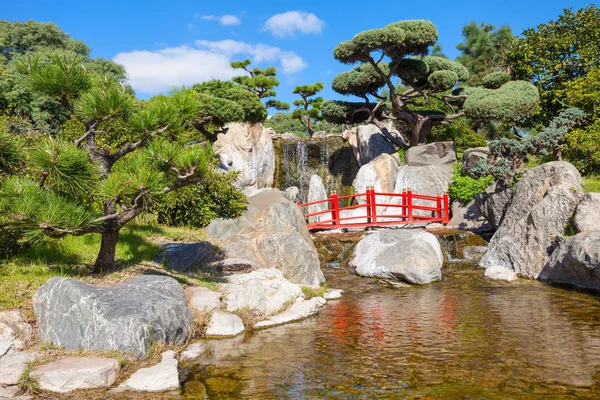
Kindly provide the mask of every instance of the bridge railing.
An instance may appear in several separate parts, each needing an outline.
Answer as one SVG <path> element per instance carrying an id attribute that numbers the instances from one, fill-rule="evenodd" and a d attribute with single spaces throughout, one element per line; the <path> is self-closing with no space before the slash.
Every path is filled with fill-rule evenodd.
<path id="1" fill-rule="evenodd" d="M 308 221 L 308 230 L 321 230 L 341 228 L 356 228 L 430 223 L 435 222 L 448 223 L 450 219 L 448 194 L 433 196 L 416 194 L 409 188 L 400 193 L 377 193 L 373 187 L 367 187 L 365 193 L 342 196 L 332 193 L 329 198 L 304 204 L 297 203 L 303 209 L 321 205 L 326 204 L 328 209 L 305 213 L 305 217 Z M 340 200 L 352 205 L 353 200 L 364 199 L 361 203 L 340 208 Z M 354 211 L 364 209 L 361 213 Z M 393 202 L 382 202 L 383 201 L 390 200 Z"/>

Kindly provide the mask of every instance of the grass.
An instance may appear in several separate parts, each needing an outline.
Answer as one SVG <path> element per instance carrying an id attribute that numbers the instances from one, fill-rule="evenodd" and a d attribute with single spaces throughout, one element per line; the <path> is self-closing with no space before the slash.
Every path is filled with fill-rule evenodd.
<path id="1" fill-rule="evenodd" d="M 0 310 L 13 309 L 17 308 L 22 310 L 25 319 L 32 320 L 31 299 L 36 290 L 51 277 L 58 276 L 79 278 L 93 284 L 107 284 L 118 283 L 134 276 L 149 273 L 170 275 L 185 285 L 200 285 L 215 289 L 216 282 L 201 276 L 190 276 L 167 270 L 154 262 L 160 252 L 159 243 L 168 241 L 183 242 L 193 242 L 207 239 L 202 230 L 186 228 L 161 226 L 150 221 L 145 224 L 128 224 L 122 229 L 116 251 L 116 257 L 119 267 L 117 271 L 106 275 L 94 275 L 90 273 L 92 266 L 100 247 L 100 235 L 70 236 L 56 240 L 49 239 L 41 244 L 28 248 L 16 256 L 0 261 Z"/>
<path id="2" fill-rule="evenodd" d="M 600 175 L 591 175 L 583 177 L 583 179 L 584 183 L 583 188 L 586 193 L 589 192 L 600 192 Z"/>
<path id="3" fill-rule="evenodd" d="M 315 297 L 324 297 L 325 293 L 328 291 L 328 287 L 327 283 L 326 283 L 321 286 L 317 288 L 315 287 L 306 286 L 302 286 L 301 289 L 305 296 L 305 299 L 309 299 Z"/>

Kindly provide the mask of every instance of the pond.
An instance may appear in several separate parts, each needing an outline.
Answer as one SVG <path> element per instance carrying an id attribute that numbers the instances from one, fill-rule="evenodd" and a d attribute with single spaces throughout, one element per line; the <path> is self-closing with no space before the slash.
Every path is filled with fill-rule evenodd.
<path id="1" fill-rule="evenodd" d="M 482 271 L 469 268 L 446 268 L 444 281 L 423 287 L 392 288 L 375 280 L 356 277 L 345 270 L 327 268 L 326 273 L 330 286 L 347 290 L 343 298 L 330 302 L 315 318 L 243 337 L 212 342 L 212 354 L 185 370 L 184 398 L 194 398 L 201 391 L 207 390 L 209 398 L 246 399 L 290 398 L 295 399 L 380 399 L 392 398 L 423 399 L 497 399 L 600 398 L 600 299 L 598 295 L 553 287 L 529 280 L 507 283 L 484 280 Z"/>

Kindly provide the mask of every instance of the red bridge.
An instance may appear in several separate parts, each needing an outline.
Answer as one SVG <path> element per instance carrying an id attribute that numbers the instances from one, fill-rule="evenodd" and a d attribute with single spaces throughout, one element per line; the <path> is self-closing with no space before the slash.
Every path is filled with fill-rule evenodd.
<path id="1" fill-rule="evenodd" d="M 308 230 L 322 230 L 344 228 L 358 228 L 430 223 L 435 222 L 448 223 L 450 219 L 448 194 L 433 196 L 415 194 L 409 189 L 400 193 L 376 193 L 373 187 L 367 187 L 365 193 L 346 196 L 339 196 L 335 193 L 331 194 L 330 198 L 304 204 L 297 203 L 301 208 L 309 207 L 308 211 L 317 208 L 327 207 L 327 209 L 306 213 L 304 217 L 308 219 Z M 349 205 L 340 208 L 340 201 Z M 353 210 L 365 209 L 364 213 Z M 354 203 L 360 204 L 350 205 Z"/>

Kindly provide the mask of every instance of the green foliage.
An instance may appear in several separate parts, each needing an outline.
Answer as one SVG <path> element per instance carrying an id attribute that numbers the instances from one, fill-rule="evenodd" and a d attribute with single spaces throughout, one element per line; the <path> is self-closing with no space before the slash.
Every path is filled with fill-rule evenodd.
<path id="1" fill-rule="evenodd" d="M 588 175 L 590 176 L 585 176 L 583 177 L 584 185 L 583 183 L 583 188 L 586 193 L 591 192 L 596 192 L 596 193 L 600 192 L 600 175 Z"/>
<path id="2" fill-rule="evenodd" d="M 504 84 L 499 89 L 474 88 L 469 92 L 468 97 L 464 103 L 463 108 L 466 115 L 479 121 L 488 121 L 492 120 L 509 121 L 516 121 L 522 115 L 531 113 L 536 109 L 539 99 L 539 95 L 537 89 L 529 83 L 524 81 L 511 81 Z"/>
<path id="3" fill-rule="evenodd" d="M 493 72 L 487 75 L 485 75 L 481 81 L 481 85 L 485 88 L 490 89 L 497 89 L 499 88 L 510 80 L 510 75 L 506 72 L 500 71 L 496 71 L 498 72 Z"/>
<path id="4" fill-rule="evenodd" d="M 464 38 L 463 42 L 456 46 L 461 53 L 457 58 L 458 62 L 465 66 L 469 73 L 469 79 L 465 82 L 472 87 L 481 83 L 484 87 L 490 88 L 497 88 L 508 80 L 490 87 L 485 84 L 485 77 L 497 70 L 507 71 L 507 53 L 510 49 L 513 41 L 513 35 L 509 26 L 504 26 L 497 28 L 489 24 L 471 22 L 463 27 L 462 33 Z"/>
<path id="5" fill-rule="evenodd" d="M 275 87 L 279 86 L 280 82 L 276 77 L 276 70 L 273 66 L 265 69 L 254 68 L 252 69 L 248 68 L 252 62 L 247 59 L 243 61 L 235 61 L 231 63 L 232 68 L 245 70 L 249 74 L 247 75 L 233 77 L 233 81 L 239 84 L 262 99 L 276 96 Z M 290 106 L 286 103 L 272 99 L 271 99 L 266 102 L 267 109 L 272 107 L 278 110 L 288 110 Z"/>
<path id="6" fill-rule="evenodd" d="M 157 207 L 158 221 L 171 226 L 203 227 L 207 225 L 215 218 L 234 218 L 240 216 L 247 207 L 247 197 L 232 184 L 237 176 L 237 173 L 223 174 L 214 172 L 208 175 L 197 185 L 189 186 L 177 192 L 171 202 L 162 204 Z"/>
<path id="7" fill-rule="evenodd" d="M 454 174 L 449 189 L 449 196 L 464 203 L 468 203 L 474 199 L 476 195 L 486 190 L 487 187 L 494 181 L 494 177 L 490 175 L 477 178 L 462 175 L 460 165 L 455 168 Z"/>
<path id="8" fill-rule="evenodd" d="M 344 95 L 349 94 L 360 97 L 364 97 L 370 94 L 376 94 L 378 90 L 385 85 L 385 80 L 377 73 L 372 65 L 368 64 L 361 64 L 350 71 L 338 74 L 332 81 L 332 88 L 337 92 Z M 385 63 L 379 63 L 378 65 L 380 69 L 386 73 L 389 73 L 389 66 Z"/>
<path id="9" fill-rule="evenodd" d="M 475 177 L 492 175 L 502 184 L 507 184 L 513 181 L 515 177 L 527 164 L 528 156 L 547 156 L 551 153 L 555 159 L 560 159 L 562 149 L 564 145 L 565 135 L 573 129 L 584 124 L 586 115 L 582 110 L 571 108 L 560 113 L 549 126 L 537 135 L 528 137 L 522 140 L 504 138 L 489 142 L 490 155 L 487 161 L 481 160 L 477 166 L 471 169 L 470 174 Z"/>
<path id="10" fill-rule="evenodd" d="M 303 134 L 306 129 L 304 125 L 298 118 L 294 118 L 289 114 L 279 112 L 264 122 L 264 126 L 270 128 L 274 129 L 278 133 L 283 134 L 288 132 L 298 134 Z"/>
<path id="11" fill-rule="evenodd" d="M 312 136 L 314 131 L 313 126 L 315 122 L 320 121 L 322 117 L 320 108 L 324 100 L 321 97 L 311 98 L 324 88 L 323 83 L 318 82 L 312 85 L 303 85 L 295 87 L 293 93 L 300 95 L 301 99 L 294 101 L 294 104 L 297 108 L 291 113 L 292 117 L 299 119 L 304 125 L 309 135 Z"/>
<path id="12" fill-rule="evenodd" d="M 540 112 L 528 121 L 531 126 L 540 123 L 546 126 L 565 106 L 561 94 L 571 81 L 585 77 L 598 63 L 598 54 L 600 54 L 600 8 L 593 4 L 576 11 L 567 8 L 557 19 L 533 28 L 526 29 L 516 41 L 508 56 L 513 77 L 533 82 L 540 92 Z"/>
<path id="13" fill-rule="evenodd" d="M 462 149 L 487 146 L 487 142 L 483 136 L 472 129 L 468 120 L 466 119 L 462 119 L 451 124 L 446 126 L 437 126 L 433 128 L 429 140 L 430 142 L 449 141 L 455 142 L 458 148 Z"/>
<path id="14" fill-rule="evenodd" d="M 557 94 L 563 99 L 564 103 L 570 106 L 579 108 L 586 112 L 591 119 L 600 119 L 600 65 L 590 68 L 585 76 L 566 82 L 564 86 L 565 88 Z"/>
<path id="15" fill-rule="evenodd" d="M 594 123 L 586 127 L 575 129 L 566 135 L 565 140 L 565 146 L 563 152 L 565 159 L 572 163 L 582 174 L 586 175 L 593 174 L 597 175 L 600 174 L 600 119 L 597 119 Z"/>
<path id="16" fill-rule="evenodd" d="M 7 174 L 14 173 L 23 163 L 23 150 L 21 145 L 18 141 L 16 137 L 9 132 L 7 127 L 6 118 L 0 116 L 0 183 L 1 181 L 2 174 Z"/>

